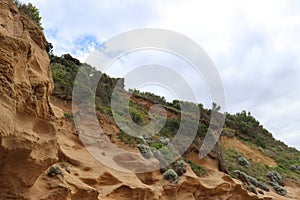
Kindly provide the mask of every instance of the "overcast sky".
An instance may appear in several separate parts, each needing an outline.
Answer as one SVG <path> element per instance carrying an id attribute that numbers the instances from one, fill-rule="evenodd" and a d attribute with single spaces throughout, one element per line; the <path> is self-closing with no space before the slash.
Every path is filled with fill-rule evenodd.
<path id="1" fill-rule="evenodd" d="M 31 2 L 39 8 L 46 37 L 54 46 L 54 54 L 70 53 L 84 62 L 92 50 L 104 41 L 122 32 L 145 27 L 169 29 L 185 35 L 198 43 L 207 53 L 216 65 L 222 79 L 226 96 L 226 108 L 231 114 L 243 110 L 249 110 L 274 136 L 290 145 L 300 149 L 300 51 L 300 1 L 292 0 L 264 0 L 234 1 L 230 0 L 222 1 L 200 1 L 196 0 L 174 1 L 136 1 L 87 0 L 83 1 L 65 0 L 23 0 L 23 2 Z"/>

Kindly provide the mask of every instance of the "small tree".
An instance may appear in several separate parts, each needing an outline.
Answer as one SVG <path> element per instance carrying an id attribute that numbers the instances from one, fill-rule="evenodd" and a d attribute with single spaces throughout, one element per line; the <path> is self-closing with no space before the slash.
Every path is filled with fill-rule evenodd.
<path id="1" fill-rule="evenodd" d="M 221 110 L 221 106 L 214 102 L 212 104 L 212 110 L 217 111 L 217 112 Z"/>
<path id="2" fill-rule="evenodd" d="M 53 55 L 53 47 L 52 43 L 47 42 L 46 46 L 46 50 L 49 56 Z"/>
<path id="3" fill-rule="evenodd" d="M 41 25 L 41 20 L 42 18 L 40 17 L 39 10 L 38 8 L 30 3 L 26 4 L 21 3 L 19 0 L 14 0 L 14 2 L 20 11 L 26 15 L 42 30 L 43 30 L 42 23 Z"/>

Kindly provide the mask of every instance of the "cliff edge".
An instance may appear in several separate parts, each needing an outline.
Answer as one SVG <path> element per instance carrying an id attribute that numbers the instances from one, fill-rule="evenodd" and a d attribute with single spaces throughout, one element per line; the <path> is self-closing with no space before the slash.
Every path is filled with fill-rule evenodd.
<path id="1" fill-rule="evenodd" d="M 45 50 L 46 40 L 42 32 L 34 23 L 18 11 L 12 0 L 1 0 L 0 5 L 0 112 L 0 158 L 1 162 L 0 167 L 0 186 L 1 190 L 0 195 L 0 199 L 26 199 L 25 194 L 29 188 L 34 184 L 40 174 L 53 163 L 57 161 L 57 153 L 55 129 L 51 119 L 53 115 L 50 105 L 50 97 L 53 87 L 48 56 Z"/>

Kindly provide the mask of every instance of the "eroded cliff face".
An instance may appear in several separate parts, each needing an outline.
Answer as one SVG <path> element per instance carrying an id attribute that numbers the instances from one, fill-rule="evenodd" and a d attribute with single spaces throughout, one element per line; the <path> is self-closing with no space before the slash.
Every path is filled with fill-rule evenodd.
<path id="1" fill-rule="evenodd" d="M 0 186 L 1 190 L 0 195 L 0 199 L 6 199 L 13 198 L 20 199 L 25 198 L 27 189 L 34 183 L 40 174 L 54 162 L 57 161 L 57 153 L 55 129 L 51 121 L 52 116 L 52 112 L 49 101 L 50 96 L 53 85 L 50 69 L 48 56 L 45 50 L 46 41 L 43 34 L 33 23 L 20 13 L 11 0 L 1 0 L 0 3 L 0 128 Z"/>
<path id="2" fill-rule="evenodd" d="M 142 174 L 126 173 L 113 170 L 96 159 L 88 152 L 79 139 L 72 120 L 63 118 L 63 113 L 71 113 L 71 102 L 55 99 L 51 101 L 56 107 L 50 104 L 50 97 L 53 87 L 48 56 L 45 50 L 46 41 L 42 33 L 33 23 L 20 13 L 10 0 L 0 0 L 0 7 L 0 199 L 25 199 L 32 200 L 43 199 L 47 200 L 82 199 L 121 199 L 125 200 L 140 199 L 174 200 L 212 199 L 238 199 L 297 199 L 299 194 L 285 198 L 277 195 L 273 192 L 263 196 L 252 194 L 245 190 L 240 182 L 219 171 L 217 161 L 210 159 L 198 160 L 197 155 L 189 155 L 194 162 L 198 162 L 208 170 L 208 176 L 199 179 L 188 166 L 187 171 L 180 179 L 179 184 L 172 184 L 163 179 L 159 171 Z M 121 143 L 117 139 L 118 128 L 109 116 L 99 113 L 99 121 L 106 135 L 116 144 Z M 48 168 L 54 164 L 61 170 L 61 174 L 51 177 L 47 176 Z M 119 144 L 129 151 L 137 151 L 136 147 Z M 126 158 L 128 162 L 136 162 L 133 158 Z"/>

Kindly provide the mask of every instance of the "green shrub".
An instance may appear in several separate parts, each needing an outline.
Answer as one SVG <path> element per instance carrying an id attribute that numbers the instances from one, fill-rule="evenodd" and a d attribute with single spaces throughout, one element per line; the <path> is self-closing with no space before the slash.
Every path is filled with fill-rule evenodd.
<path id="1" fill-rule="evenodd" d="M 153 154 L 150 147 L 146 145 L 140 144 L 138 145 L 137 146 L 140 152 L 143 156 L 144 158 L 149 159 L 151 157 L 153 157 Z"/>
<path id="2" fill-rule="evenodd" d="M 175 162 L 174 162 L 172 167 L 178 175 L 179 176 L 183 175 L 186 171 L 186 164 L 183 160 L 179 160 Z"/>
<path id="3" fill-rule="evenodd" d="M 159 150 L 164 159 L 166 163 L 170 163 L 178 159 L 180 156 L 179 152 L 177 151 L 173 145 L 170 145 L 166 146 L 162 146 L 160 150 Z"/>
<path id="4" fill-rule="evenodd" d="M 207 173 L 206 169 L 199 165 L 194 163 L 193 162 L 189 160 L 185 160 L 188 165 L 189 163 L 189 165 L 194 173 L 198 176 L 202 176 L 207 175 Z"/>
<path id="5" fill-rule="evenodd" d="M 63 176 L 63 175 L 61 170 L 58 166 L 54 165 L 50 167 L 48 171 L 47 176 L 52 177 L 52 178 L 56 176 L 56 175 L 60 175 L 59 174 Z"/>
<path id="6" fill-rule="evenodd" d="M 139 144 L 143 144 L 144 142 L 142 138 L 132 136 L 123 132 L 124 131 L 120 131 L 120 133 L 118 135 L 118 139 L 119 139 L 125 143 L 126 144 L 130 144 L 134 145 Z"/>
<path id="7" fill-rule="evenodd" d="M 143 122 L 143 117 L 141 113 L 136 109 L 135 108 L 131 108 L 130 110 L 130 114 L 132 119 L 135 123 L 140 124 Z"/>
<path id="8" fill-rule="evenodd" d="M 178 183 L 179 179 L 179 178 L 176 172 L 172 169 L 168 169 L 167 171 L 163 173 L 163 175 L 164 179 L 165 179 L 172 183 Z"/>
<path id="9" fill-rule="evenodd" d="M 255 187 L 253 185 L 249 185 L 248 187 L 247 185 L 247 190 L 255 194 L 258 194 Z"/>
<path id="10" fill-rule="evenodd" d="M 269 192 L 270 190 L 268 186 L 265 182 L 260 181 L 259 180 L 258 185 L 257 187 L 265 191 Z"/>
<path id="11" fill-rule="evenodd" d="M 165 97 L 159 96 L 155 94 L 148 92 L 142 92 L 136 89 L 132 90 L 130 89 L 129 91 L 133 93 L 134 95 L 142 97 L 151 101 L 152 102 L 163 105 L 167 105 L 167 103 Z"/>
<path id="12" fill-rule="evenodd" d="M 274 182 L 280 185 L 283 185 L 283 180 L 280 174 L 276 171 L 271 171 L 267 173 L 267 177 L 269 178 L 271 182 Z"/>
<path id="13" fill-rule="evenodd" d="M 64 117 L 68 119 L 73 119 L 74 117 L 72 113 L 64 113 Z"/>
<path id="14" fill-rule="evenodd" d="M 270 183 L 269 181 L 270 185 L 272 185 L 276 193 L 280 195 L 285 196 L 287 194 L 287 190 L 283 187 L 279 185 L 278 184 L 278 183 L 270 181 Z"/>
<path id="15" fill-rule="evenodd" d="M 152 142 L 151 147 L 153 147 L 158 150 L 162 148 L 160 147 L 164 146 L 160 143 L 153 143 Z"/>
<path id="16" fill-rule="evenodd" d="M 249 168 L 250 164 L 248 160 L 244 157 L 239 157 L 238 160 L 239 164 L 242 166 Z"/>
<path id="17" fill-rule="evenodd" d="M 293 165 L 291 165 L 290 168 L 292 171 L 300 171 L 300 166 L 295 164 Z"/>
<path id="18" fill-rule="evenodd" d="M 258 180 L 250 176 L 245 173 L 238 170 L 235 170 L 234 173 L 238 179 L 247 184 L 249 183 L 256 187 L 259 185 L 259 182 L 257 181 Z"/>
<path id="19" fill-rule="evenodd" d="M 167 118 L 164 126 L 160 132 L 158 133 L 162 136 L 164 136 L 171 139 L 177 134 L 180 124 L 180 119 L 176 118 Z"/>
<path id="20" fill-rule="evenodd" d="M 197 134 L 201 139 L 205 139 L 204 138 L 206 135 L 208 131 L 208 126 L 202 123 L 199 123 Z"/>
<path id="21" fill-rule="evenodd" d="M 222 133 L 226 136 L 230 138 L 232 138 L 236 136 L 236 131 L 230 128 L 223 128 Z"/>
<path id="22" fill-rule="evenodd" d="M 42 18 L 40 17 L 39 10 L 38 8 L 30 3 L 26 4 L 21 3 L 19 0 L 14 0 L 14 2 L 20 11 L 30 18 L 41 30 L 43 30 L 42 23 L 41 25 L 41 20 Z"/>
<path id="23" fill-rule="evenodd" d="M 159 143 L 163 146 L 167 146 L 169 144 L 170 140 L 169 138 L 164 137 L 160 137 L 159 139 Z"/>

